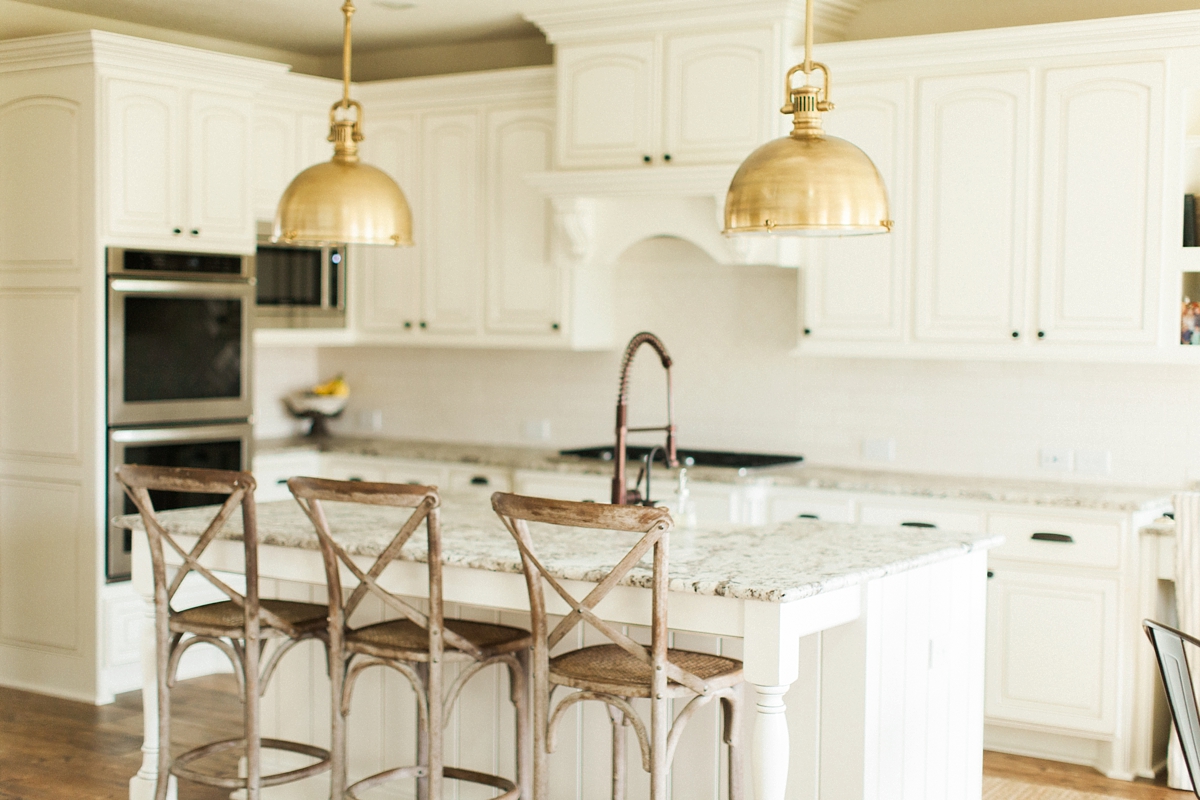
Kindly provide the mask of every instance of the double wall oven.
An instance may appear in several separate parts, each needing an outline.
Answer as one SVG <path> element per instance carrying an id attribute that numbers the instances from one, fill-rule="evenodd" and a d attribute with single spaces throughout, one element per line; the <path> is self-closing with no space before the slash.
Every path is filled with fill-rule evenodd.
<path id="1" fill-rule="evenodd" d="M 124 463 L 226 469 L 249 469 L 252 443 L 251 343 L 254 302 L 253 259 L 248 256 L 180 253 L 111 248 L 107 252 L 108 292 L 108 433 L 109 517 L 135 511 L 112 476 L 116 466 Z M 107 577 L 111 582 L 129 577 L 132 531 L 109 525 L 107 540 Z M 220 502 L 216 496 L 161 492 L 152 494 L 156 508 L 177 508 Z"/>

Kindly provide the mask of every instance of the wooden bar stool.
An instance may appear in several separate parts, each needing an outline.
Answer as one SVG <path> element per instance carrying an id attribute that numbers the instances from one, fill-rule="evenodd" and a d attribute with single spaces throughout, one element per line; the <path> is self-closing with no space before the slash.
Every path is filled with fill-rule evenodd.
<path id="1" fill-rule="evenodd" d="M 674 524 L 667 509 L 637 506 L 571 502 L 495 493 L 491 504 L 515 540 L 520 551 L 530 599 L 533 634 L 534 800 L 549 800 L 547 754 L 554 750 L 556 726 L 567 709 L 579 702 L 596 699 L 606 705 L 613 722 L 613 799 L 623 800 L 625 792 L 625 727 L 633 727 L 640 746 L 643 769 L 651 775 L 651 800 L 668 800 L 667 777 L 679 739 L 688 721 L 702 707 L 718 697 L 723 707 L 723 739 L 728 746 L 729 799 L 742 800 L 742 749 L 739 745 L 742 665 L 738 660 L 686 650 L 668 649 L 667 593 L 668 587 L 668 532 Z M 641 538 L 582 601 L 572 596 L 539 559 L 529 522 L 578 528 L 594 528 L 642 534 Z M 595 614 L 595 606 L 653 550 L 651 604 L 651 646 L 647 649 Z M 550 658 L 550 650 L 583 621 L 611 640 L 612 644 L 584 647 Z M 543 583 L 548 584 L 572 610 L 552 630 L 548 631 Z M 634 698 L 650 699 L 651 720 L 649 733 L 629 701 Z M 551 713 L 552 693 L 559 685 L 579 690 L 562 698 Z M 691 696 L 687 703 L 672 721 L 668 702 Z"/>
<path id="2" fill-rule="evenodd" d="M 331 743 L 333 800 L 356 797 L 356 793 L 396 779 L 417 778 L 419 799 L 441 800 L 443 777 L 502 789 L 496 800 L 516 800 L 528 785 L 529 713 L 527 704 L 529 632 L 508 626 L 444 618 L 442 595 L 442 548 L 437 487 L 295 477 L 287 484 L 316 530 L 322 549 L 328 584 L 333 716 Z M 386 666 L 402 674 L 413 687 L 418 699 L 418 764 L 385 770 L 347 786 L 346 720 L 356 679 L 366 668 Z M 511 683 L 511 698 L 515 708 L 517 747 L 517 783 L 500 776 L 443 765 L 443 729 L 465 684 L 483 669 L 498 663 L 508 667 Z M 414 510 L 368 570 L 361 569 L 331 531 L 323 502 L 392 506 Z M 426 614 L 376 582 L 422 524 L 426 526 L 429 610 Z M 349 627 L 349 618 L 365 598 L 373 595 L 400 618 L 356 628 Z M 448 661 L 465 665 L 449 689 L 444 691 L 443 668 Z M 346 594 L 341 573 L 344 568 L 358 583 Z"/>
<path id="3" fill-rule="evenodd" d="M 123 465 L 117 468 L 116 476 L 142 516 L 148 539 L 154 575 L 159 743 L 156 800 L 166 799 L 170 776 L 227 789 L 245 789 L 248 800 L 260 799 L 260 789 L 300 780 L 330 769 L 331 760 L 327 750 L 303 743 L 261 738 L 259 701 L 281 657 L 302 640 L 325 638 L 327 608 L 323 605 L 259 598 L 257 567 L 257 538 L 253 476 L 244 472 Z M 170 693 L 181 657 L 192 646 L 202 643 L 214 645 L 232 661 L 244 707 L 244 737 L 210 743 L 170 758 Z M 227 495 L 208 527 L 189 551 L 159 522 L 149 492 L 154 490 Z M 200 557 L 240 505 L 242 518 L 246 591 L 240 594 L 200 563 Z M 230 599 L 178 611 L 170 603 L 187 574 L 198 574 Z M 246 777 L 213 775 L 193 769 L 192 763 L 209 755 L 237 749 L 245 751 Z M 298 753 L 318 760 L 307 766 L 271 775 L 261 775 L 263 748 Z M 168 547 L 184 562 L 169 579 L 164 556 Z M 269 640 L 277 640 L 277 647 L 261 664 Z"/>

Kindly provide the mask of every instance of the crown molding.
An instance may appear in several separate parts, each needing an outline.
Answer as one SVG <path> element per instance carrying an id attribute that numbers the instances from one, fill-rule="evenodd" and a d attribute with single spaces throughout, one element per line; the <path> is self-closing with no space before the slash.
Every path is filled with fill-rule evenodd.
<path id="1" fill-rule="evenodd" d="M 562 10 L 548 9 L 527 11 L 524 17 L 539 27 L 553 44 L 558 44 L 698 29 L 717 29 L 733 25 L 744 27 L 749 24 L 799 23 L 804 19 L 804 0 L 653 0 L 649 2 L 622 3 Z M 816 0 L 817 10 L 815 17 L 819 23 L 827 6 L 832 9 L 832 17 L 842 29 L 849 18 L 847 13 L 851 6 L 855 12 L 862 0 Z"/>
<path id="2" fill-rule="evenodd" d="M 355 91 L 364 102 L 369 102 L 374 110 L 408 107 L 413 104 L 434 106 L 449 105 L 461 107 L 464 101 L 476 102 L 484 94 L 492 102 L 543 100 L 551 105 L 556 97 L 555 70 L 554 66 L 531 66 L 480 72 L 371 81 L 355 84 Z"/>
<path id="3" fill-rule="evenodd" d="M 847 73 L 882 72 L 957 64 L 968 61 L 1028 60 L 1052 52 L 1058 56 L 1195 48 L 1200 44 L 1200 11 L 1183 11 L 1012 27 L 844 42 L 829 42 L 819 45 L 819 58 L 837 69 L 843 79 Z"/>

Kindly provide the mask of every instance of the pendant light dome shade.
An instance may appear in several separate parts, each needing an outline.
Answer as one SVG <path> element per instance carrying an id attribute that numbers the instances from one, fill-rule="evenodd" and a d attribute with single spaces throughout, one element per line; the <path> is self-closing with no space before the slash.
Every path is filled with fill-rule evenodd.
<path id="1" fill-rule="evenodd" d="M 730 185 L 725 203 L 725 232 L 741 234 L 773 234 L 797 232 L 812 236 L 840 236 L 888 232 L 891 226 L 886 189 L 880 173 L 864 152 L 848 141 L 827 135 L 798 135 L 794 134 L 760 146 L 741 164 Z"/>
<path id="2" fill-rule="evenodd" d="M 278 206 L 273 229 L 273 239 L 288 243 L 347 243 L 412 246 L 412 218 L 409 205 L 400 187 L 382 170 L 357 161 L 348 161 L 335 156 L 331 161 L 313 165 L 296 176 L 285 191 Z"/>
<path id="3" fill-rule="evenodd" d="M 330 133 L 328 139 L 335 147 L 331 161 L 309 167 L 295 177 L 285 191 L 278 205 L 273 226 L 272 241 L 307 244 L 343 243 L 385 245 L 413 245 L 411 208 L 398 184 L 382 170 L 361 163 L 357 147 L 363 139 L 362 126 L 363 110 L 361 104 L 350 98 L 351 20 L 355 10 L 352 0 L 346 0 L 341 8 L 344 16 L 343 43 L 343 96 L 330 109 Z"/>

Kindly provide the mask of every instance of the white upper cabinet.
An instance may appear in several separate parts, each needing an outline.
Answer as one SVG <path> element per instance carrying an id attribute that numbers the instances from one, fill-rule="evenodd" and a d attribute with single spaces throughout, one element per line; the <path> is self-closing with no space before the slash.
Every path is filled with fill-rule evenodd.
<path id="1" fill-rule="evenodd" d="M 916 339 L 967 342 L 1002 342 L 1020 338 L 1023 332 L 1024 296 L 1028 249 L 1030 118 L 1030 74 L 1027 70 L 924 79 L 917 82 L 918 142 L 915 155 L 917 186 L 915 211 Z"/>
<path id="2" fill-rule="evenodd" d="M 908 207 L 908 149 L 910 121 L 907 82 L 893 80 L 857 83 L 837 87 L 835 111 L 825 115 L 825 128 L 829 134 L 847 140 L 862 149 L 879 169 L 888 191 L 890 212 L 896 226 L 890 235 L 822 239 L 814 244 L 815 266 L 805 272 L 806 281 L 802 281 L 805 313 L 803 333 L 812 340 L 853 341 L 900 341 L 904 335 L 904 297 L 908 260 L 906 246 L 912 222 Z"/>
<path id="3" fill-rule="evenodd" d="M 483 272 L 479 118 L 476 111 L 427 114 L 422 123 L 422 165 L 429 175 L 422 183 L 421 215 L 415 221 L 417 231 L 423 241 L 421 248 L 423 311 L 420 328 L 434 334 L 475 334 L 481 326 Z"/>
<path id="4" fill-rule="evenodd" d="M 105 237 L 115 244 L 247 252 L 253 248 L 254 235 L 250 191 L 250 166 L 252 107 L 249 97 L 208 91 L 163 82 L 112 77 L 104 80 L 104 155 L 107 163 Z"/>
<path id="5" fill-rule="evenodd" d="M 1154 343 L 1156 336 L 1161 243 L 1164 63 L 1158 62 L 1052 69 L 1045 73 L 1045 123 L 1042 226 L 1040 330 L 1048 341 Z"/>
<path id="6" fill-rule="evenodd" d="M 550 256 L 550 210 L 548 200 L 523 179 L 526 174 L 545 171 L 551 167 L 554 124 L 553 110 L 549 106 L 538 108 L 509 108 L 496 110 L 487 115 L 487 181 L 486 328 L 489 333 L 555 336 L 561 333 L 562 279 Z"/>
<path id="7" fill-rule="evenodd" d="M 649 40 L 563 48 L 558 52 L 556 65 L 560 99 L 558 115 L 558 162 L 563 167 L 633 166 L 651 158 L 659 148 L 661 107 L 658 83 L 661 74 L 656 40 Z"/>
<path id="8" fill-rule="evenodd" d="M 297 172 L 297 115 L 290 110 L 260 105 L 255 110 L 252 134 L 252 200 L 254 216 L 256 220 L 272 220 L 283 192 Z"/>
<path id="9" fill-rule="evenodd" d="M 769 26 L 700 33 L 661 34 L 636 40 L 563 44 L 557 48 L 558 92 L 558 166 L 566 168 L 634 167 L 640 164 L 737 162 L 770 137 L 782 98 L 779 52 L 782 48 L 777 32 Z"/>

